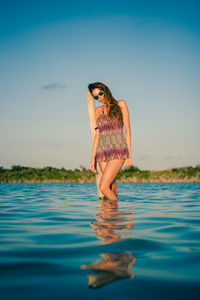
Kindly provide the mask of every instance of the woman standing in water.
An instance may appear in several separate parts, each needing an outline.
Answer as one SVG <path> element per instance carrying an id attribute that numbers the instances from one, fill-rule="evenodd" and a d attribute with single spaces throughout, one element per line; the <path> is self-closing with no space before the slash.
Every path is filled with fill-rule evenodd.
<path id="1" fill-rule="evenodd" d="M 96 174 L 95 164 L 95 160 L 98 161 L 102 172 L 102 176 L 99 187 L 104 196 L 110 200 L 117 200 L 118 192 L 115 179 L 123 164 L 125 161 L 125 168 L 132 166 L 131 151 L 131 132 L 130 127 L 129 114 L 126 102 L 123 100 L 116 100 L 107 86 L 100 82 L 96 82 L 88 85 L 88 89 L 95 99 L 104 104 L 101 106 L 96 108 L 95 113 L 97 126 L 94 131 L 96 131 L 93 143 L 92 157 L 90 164 L 90 169 Z M 125 136 L 123 130 L 123 125 L 125 130 Z"/>

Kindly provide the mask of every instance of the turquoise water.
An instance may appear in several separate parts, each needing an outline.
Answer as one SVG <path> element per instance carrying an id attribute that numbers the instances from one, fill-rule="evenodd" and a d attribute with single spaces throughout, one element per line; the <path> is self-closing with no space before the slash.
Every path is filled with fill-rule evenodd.
<path id="1" fill-rule="evenodd" d="M 1 208 L 0 217 L 0 291 L 1 299 L 76 299 L 82 298 L 95 300 L 118 299 L 195 299 L 200 296 L 200 193 L 200 183 L 118 183 L 119 195 L 119 201 L 98 200 L 96 184 L 92 183 L 75 183 L 71 185 L 67 183 L 25 184 L 8 184 L 0 184 L 0 204 Z"/>

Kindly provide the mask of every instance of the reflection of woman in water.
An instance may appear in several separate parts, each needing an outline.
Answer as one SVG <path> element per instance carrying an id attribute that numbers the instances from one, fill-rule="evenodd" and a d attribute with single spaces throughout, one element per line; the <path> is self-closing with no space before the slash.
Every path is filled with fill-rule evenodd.
<path id="1" fill-rule="evenodd" d="M 135 214 L 132 212 L 126 213 L 120 212 L 116 209 L 118 209 L 118 205 L 116 201 L 112 201 L 100 200 L 98 202 L 98 211 L 96 215 L 95 215 L 98 222 L 92 222 L 90 223 L 92 227 L 96 230 L 96 234 L 99 239 L 102 240 L 102 244 L 107 244 L 119 241 L 121 238 L 120 234 L 115 232 L 115 230 L 128 230 L 132 228 L 132 227 L 135 223 L 133 221 L 133 217 L 128 216 L 126 215 L 131 215 Z M 127 224 L 127 220 L 132 222 Z"/>
<path id="2" fill-rule="evenodd" d="M 102 176 L 99 187 L 104 196 L 110 200 L 118 200 L 118 191 L 115 179 L 123 164 L 125 161 L 125 168 L 132 166 L 131 151 L 131 134 L 129 118 L 129 114 L 126 102 L 123 100 L 116 100 L 107 86 L 100 82 L 96 82 L 88 85 L 88 88 L 95 99 L 104 104 L 101 106 L 96 108 L 95 112 L 97 125 L 93 145 L 92 157 L 90 164 L 90 169 L 96 173 L 95 165 L 95 161 L 98 161 L 102 172 Z M 125 130 L 125 136 L 123 130 L 123 125 Z"/>
<path id="3" fill-rule="evenodd" d="M 135 263 L 136 259 L 128 252 L 120 253 L 115 252 L 117 253 L 105 253 L 101 254 L 102 258 L 102 260 L 100 260 L 88 266 L 84 265 L 81 268 L 95 271 L 95 274 L 89 274 L 88 277 L 88 286 L 91 288 L 98 288 L 103 286 L 114 281 L 126 278 L 134 278 L 134 274 L 131 273 L 130 270 L 133 264 Z"/>
<path id="4" fill-rule="evenodd" d="M 102 259 L 95 262 L 89 265 L 83 265 L 81 269 L 89 270 L 93 270 L 96 274 L 88 274 L 88 286 L 92 288 L 97 288 L 117 280 L 125 278 L 134 278 L 134 276 L 130 270 L 136 259 L 132 256 L 131 252 L 125 251 L 127 252 L 120 252 L 102 253 L 101 255 Z M 119 241 L 122 239 L 120 235 L 120 230 L 130 230 L 134 224 L 132 215 L 135 213 L 131 212 L 122 212 L 117 210 L 118 206 L 116 201 L 99 200 L 98 205 L 98 210 L 95 216 L 96 216 L 97 222 L 90 222 L 91 226 L 95 229 L 97 237 L 101 240 L 103 245 Z M 118 229 L 118 233 L 114 232 Z"/>

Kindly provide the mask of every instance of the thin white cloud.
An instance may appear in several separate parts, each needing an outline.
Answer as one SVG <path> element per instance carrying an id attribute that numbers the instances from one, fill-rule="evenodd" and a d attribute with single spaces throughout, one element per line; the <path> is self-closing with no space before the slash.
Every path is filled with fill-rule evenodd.
<path id="1" fill-rule="evenodd" d="M 163 159 L 166 160 L 170 160 L 179 159 L 183 159 L 183 156 L 179 155 L 172 156 L 168 155 L 169 156 L 163 156 Z"/>
<path id="2" fill-rule="evenodd" d="M 136 157 L 140 160 L 148 160 L 152 157 L 150 155 L 146 154 L 142 155 L 139 155 Z"/>
<path id="3" fill-rule="evenodd" d="M 63 88 L 66 89 L 72 88 L 77 86 L 78 85 L 79 85 L 83 82 L 80 80 L 74 80 L 74 81 L 63 83 L 53 83 L 44 85 L 40 88 L 48 90 L 63 89 Z"/>

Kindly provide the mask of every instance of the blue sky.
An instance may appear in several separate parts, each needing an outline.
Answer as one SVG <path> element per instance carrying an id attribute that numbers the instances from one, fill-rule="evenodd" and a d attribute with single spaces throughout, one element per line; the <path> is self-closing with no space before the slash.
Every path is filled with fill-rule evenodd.
<path id="1" fill-rule="evenodd" d="M 199 97 L 200 53 L 199 1 L 74 1 L 17 1 L 0 1 L 0 127 L 0 165 L 7 167 L 17 164 L 36 167 L 51 166 L 55 167 L 78 168 L 82 165 L 89 169 L 92 148 L 85 96 L 89 82 L 101 81 L 107 85 L 116 99 L 124 99 L 128 105 L 131 123 L 133 164 L 142 169 L 157 170 L 191 165 L 195 166 L 200 163 L 199 115 L 200 107 Z"/>

